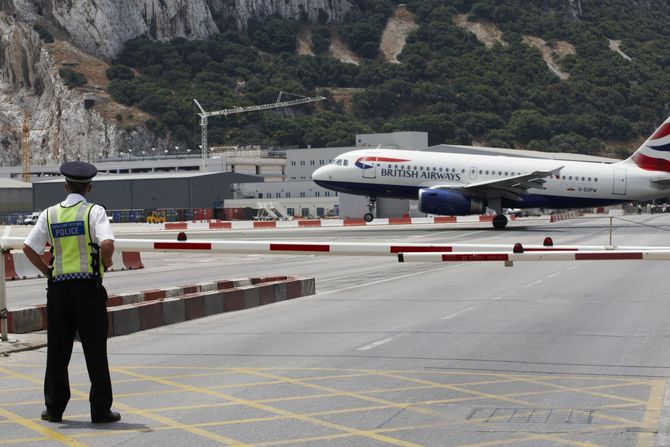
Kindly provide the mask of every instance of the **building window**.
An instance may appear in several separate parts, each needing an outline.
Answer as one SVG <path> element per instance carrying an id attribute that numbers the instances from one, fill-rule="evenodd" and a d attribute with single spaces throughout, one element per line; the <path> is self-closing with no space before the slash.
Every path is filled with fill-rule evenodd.
<path id="1" fill-rule="evenodd" d="M 294 208 L 286 208 L 287 215 L 290 216 L 294 216 Z"/>
<path id="2" fill-rule="evenodd" d="M 296 161 L 291 161 L 291 166 L 296 166 Z"/>
<path id="3" fill-rule="evenodd" d="M 300 192 L 300 197 L 303 198 L 305 197 L 305 192 Z"/>
<path id="4" fill-rule="evenodd" d="M 317 190 L 314 194 L 315 197 L 320 197 L 320 192 L 318 191 Z"/>
<path id="5" fill-rule="evenodd" d="M 290 198 L 291 193 L 290 192 L 286 192 L 285 196 L 286 198 Z"/>
<path id="6" fill-rule="evenodd" d="M 281 198 L 281 193 L 279 192 L 278 191 L 275 195 L 276 198 Z"/>
<path id="7" fill-rule="evenodd" d="M 330 195 L 330 191 L 325 191 L 324 195 L 325 197 L 329 197 Z"/>
<path id="8" fill-rule="evenodd" d="M 321 166 L 325 165 L 325 161 L 324 160 L 320 160 L 320 164 Z"/>
<path id="9" fill-rule="evenodd" d="M 302 166 L 305 166 L 306 164 L 306 163 L 304 160 L 300 162 L 301 167 Z"/>
<path id="10" fill-rule="evenodd" d="M 258 193 L 258 198 L 261 199 L 263 198 L 263 193 Z"/>
<path id="11" fill-rule="evenodd" d="M 313 160 L 311 160 L 310 163 L 311 166 L 314 166 L 315 165 L 315 161 Z"/>

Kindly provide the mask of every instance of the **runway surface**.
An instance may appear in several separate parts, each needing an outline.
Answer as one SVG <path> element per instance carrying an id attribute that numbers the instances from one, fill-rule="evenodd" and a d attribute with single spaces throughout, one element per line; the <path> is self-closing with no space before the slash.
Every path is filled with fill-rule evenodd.
<path id="1" fill-rule="evenodd" d="M 109 292 L 132 291 L 212 280 L 276 274 L 316 277 L 317 295 L 110 339 L 109 346 L 115 395 L 115 408 L 123 414 L 122 423 L 103 428 L 87 423 L 88 378 L 79 345 L 70 368 L 74 392 L 62 425 L 39 422 L 45 350 L 16 354 L 0 360 L 0 445 L 156 445 L 427 446 L 652 446 L 669 444 L 665 393 L 670 372 L 670 307 L 666 292 L 670 285 L 667 262 L 599 261 L 519 263 L 508 269 L 501 263 L 400 263 L 394 258 L 264 255 L 224 255 L 143 253 L 146 270 L 114 273 L 105 277 Z M 189 239 L 272 239 L 314 241 L 365 241 L 539 244 L 548 235 L 558 244 L 608 244 L 609 219 L 586 219 L 492 231 L 487 225 L 386 227 L 382 228 L 189 233 Z M 613 242 L 619 245 L 670 245 L 670 215 L 642 215 L 614 221 Z M 39 300 L 44 291 L 43 279 L 9 283 L 7 300 Z M 174 234 L 154 233 L 133 236 L 174 238 Z"/>

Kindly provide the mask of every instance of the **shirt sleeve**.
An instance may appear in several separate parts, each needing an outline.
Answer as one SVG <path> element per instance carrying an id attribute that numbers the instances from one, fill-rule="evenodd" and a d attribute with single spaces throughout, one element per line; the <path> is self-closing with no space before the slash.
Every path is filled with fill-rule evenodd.
<path id="1" fill-rule="evenodd" d="M 105 240 L 110 240 L 114 241 L 115 239 L 112 228 L 104 208 L 99 205 L 94 205 L 89 216 L 93 242 L 99 244 Z"/>
<path id="2" fill-rule="evenodd" d="M 44 210 L 39 216 L 35 225 L 24 241 L 24 243 L 32 248 L 36 253 L 41 254 L 48 240 L 47 210 Z"/>

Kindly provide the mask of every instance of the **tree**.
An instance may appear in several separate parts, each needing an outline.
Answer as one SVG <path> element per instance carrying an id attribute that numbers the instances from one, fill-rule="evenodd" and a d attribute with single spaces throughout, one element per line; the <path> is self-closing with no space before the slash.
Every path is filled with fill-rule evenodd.
<path id="1" fill-rule="evenodd" d="M 62 68 L 59 70 L 59 74 L 66 86 L 71 89 L 85 85 L 87 82 L 85 75 L 69 68 Z"/>

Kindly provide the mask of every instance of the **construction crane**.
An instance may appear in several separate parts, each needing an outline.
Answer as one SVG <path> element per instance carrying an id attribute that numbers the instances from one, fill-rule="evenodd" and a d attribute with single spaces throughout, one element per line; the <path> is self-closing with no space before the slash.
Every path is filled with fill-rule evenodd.
<path id="1" fill-rule="evenodd" d="M 305 97 L 280 91 L 276 102 L 272 103 L 252 106 L 241 107 L 237 107 L 210 112 L 206 112 L 196 99 L 193 100 L 201 112 L 197 114 L 200 116 L 201 134 L 201 140 L 202 162 L 204 166 L 204 161 L 207 157 L 207 130 L 208 118 L 212 116 L 226 115 L 241 113 L 256 111 L 267 110 L 292 106 L 321 101 L 327 98 L 322 96 L 314 97 Z M 298 97 L 298 99 L 287 101 L 280 101 L 284 93 Z"/>
<path id="2" fill-rule="evenodd" d="M 29 116 L 30 116 L 28 112 L 24 112 L 22 131 L 22 180 L 25 182 L 30 182 L 30 150 L 29 135 L 30 131 L 29 122 Z"/>

